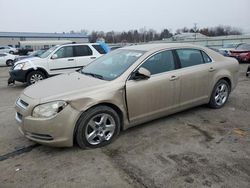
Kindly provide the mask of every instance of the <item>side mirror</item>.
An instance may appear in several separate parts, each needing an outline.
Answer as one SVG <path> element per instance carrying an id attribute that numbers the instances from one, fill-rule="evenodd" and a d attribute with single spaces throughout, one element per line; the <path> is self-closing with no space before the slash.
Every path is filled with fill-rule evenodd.
<path id="1" fill-rule="evenodd" d="M 51 59 L 57 59 L 58 58 L 57 54 L 53 54 L 51 57 Z"/>
<path id="2" fill-rule="evenodd" d="M 133 74 L 132 79 L 135 80 L 141 80 L 148 79 L 152 76 L 151 75 L 150 71 L 145 68 L 141 67 Z"/>

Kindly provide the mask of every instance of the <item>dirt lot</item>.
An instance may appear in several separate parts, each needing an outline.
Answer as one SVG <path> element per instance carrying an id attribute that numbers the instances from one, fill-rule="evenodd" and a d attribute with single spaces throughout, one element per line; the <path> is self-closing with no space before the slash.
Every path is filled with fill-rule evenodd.
<path id="1" fill-rule="evenodd" d="M 201 106 L 124 131 L 114 143 L 104 148 L 91 150 L 81 150 L 76 146 L 72 148 L 52 148 L 39 145 L 29 141 L 18 132 L 14 117 L 15 111 L 13 107 L 16 98 L 25 87 L 22 83 L 12 87 L 7 87 L 8 68 L 0 67 L 0 187 L 99 187 L 210 187 L 237 188 L 250 187 L 250 78 L 245 78 L 246 65 L 241 65 L 241 76 L 237 88 L 231 95 L 228 102 L 224 108 L 217 110 L 210 109 L 205 106 Z"/>

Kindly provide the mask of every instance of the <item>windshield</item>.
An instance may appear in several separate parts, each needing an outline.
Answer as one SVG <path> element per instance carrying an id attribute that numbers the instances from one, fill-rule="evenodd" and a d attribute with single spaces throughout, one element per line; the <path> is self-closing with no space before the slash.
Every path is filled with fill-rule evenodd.
<path id="1" fill-rule="evenodd" d="M 250 50 L 250 44 L 242 44 L 240 45 L 235 49 L 240 50 Z"/>
<path id="2" fill-rule="evenodd" d="M 40 57 L 40 55 L 44 53 L 46 50 L 38 50 L 36 51 L 35 51 L 29 54 L 31 55 L 28 55 L 34 57 L 32 56 L 36 56 Z"/>
<path id="3" fill-rule="evenodd" d="M 38 57 L 43 58 L 47 58 L 51 53 L 52 52 L 59 46 L 55 46 L 53 47 L 52 47 L 43 53 L 39 55 L 38 56 Z"/>
<path id="4" fill-rule="evenodd" d="M 99 58 L 91 63 L 87 66 L 82 69 L 80 73 L 88 75 L 101 79 L 108 80 L 112 80 L 118 77 L 124 72 L 137 60 L 145 53 L 144 51 L 130 50 L 116 50 L 112 52 Z"/>

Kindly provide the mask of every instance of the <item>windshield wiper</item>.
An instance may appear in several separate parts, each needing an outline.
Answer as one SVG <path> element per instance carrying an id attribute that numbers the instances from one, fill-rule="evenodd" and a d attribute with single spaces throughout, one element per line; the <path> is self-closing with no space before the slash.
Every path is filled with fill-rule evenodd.
<path id="1" fill-rule="evenodd" d="M 98 74 L 91 73 L 85 72 L 82 71 L 83 74 L 92 76 L 93 77 L 104 80 L 103 76 Z"/>

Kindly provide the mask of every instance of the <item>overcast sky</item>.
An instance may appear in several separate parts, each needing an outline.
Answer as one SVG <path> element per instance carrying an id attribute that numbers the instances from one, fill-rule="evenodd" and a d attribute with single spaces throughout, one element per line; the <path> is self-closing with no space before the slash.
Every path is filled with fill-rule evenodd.
<path id="1" fill-rule="evenodd" d="M 13 32 L 17 31 L 38 32 L 68 32 L 72 30 L 79 31 L 83 29 L 90 31 L 95 30 L 112 31 L 126 31 L 132 29 L 137 29 L 145 27 L 147 29 L 151 28 L 159 31 L 165 28 L 170 28 L 173 32 L 178 28 L 189 27 L 193 27 L 194 23 L 197 23 L 198 28 L 205 27 L 212 27 L 222 24 L 242 28 L 244 32 L 250 32 L 250 0 L 90 0 L 4 0 L 0 0 L 0 19 L 1 17 L 0 31 L 9 31 Z"/>

